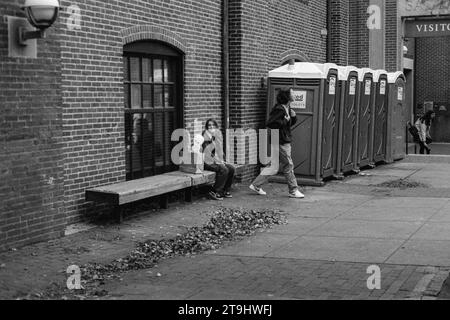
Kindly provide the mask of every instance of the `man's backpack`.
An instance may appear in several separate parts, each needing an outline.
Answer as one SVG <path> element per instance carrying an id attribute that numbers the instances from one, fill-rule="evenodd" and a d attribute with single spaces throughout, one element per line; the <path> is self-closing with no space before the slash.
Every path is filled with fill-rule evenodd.
<path id="1" fill-rule="evenodd" d="M 420 141 L 419 132 L 419 131 L 416 126 L 412 125 L 409 121 L 408 124 L 408 130 L 413 137 L 415 143 Z"/>

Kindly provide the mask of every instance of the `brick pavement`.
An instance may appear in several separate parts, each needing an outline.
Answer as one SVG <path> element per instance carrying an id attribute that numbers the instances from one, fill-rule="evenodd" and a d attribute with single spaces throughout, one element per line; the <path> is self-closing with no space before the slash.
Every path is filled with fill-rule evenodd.
<path id="1" fill-rule="evenodd" d="M 138 296 L 154 299 L 162 298 L 152 294 L 153 288 L 163 288 L 169 291 L 177 291 L 176 300 L 180 298 L 179 292 L 183 292 L 181 299 L 193 300 L 202 299 L 208 300 L 212 297 L 228 296 L 233 297 L 242 295 L 259 300 L 290 299 L 420 299 L 427 288 L 417 286 L 426 277 L 434 278 L 438 271 L 432 273 L 424 267 L 414 266 L 380 265 L 382 278 L 381 290 L 368 290 L 367 285 L 368 276 L 366 272 L 369 264 L 359 263 L 315 261 L 307 260 L 225 256 L 204 255 L 194 258 L 179 258 L 164 262 L 150 273 L 134 272 L 127 274 L 121 283 L 112 283 L 106 286 L 114 299 L 120 299 Z M 436 292 L 429 291 L 428 295 L 436 295 Z M 163 276 L 157 277 L 157 272 Z"/>

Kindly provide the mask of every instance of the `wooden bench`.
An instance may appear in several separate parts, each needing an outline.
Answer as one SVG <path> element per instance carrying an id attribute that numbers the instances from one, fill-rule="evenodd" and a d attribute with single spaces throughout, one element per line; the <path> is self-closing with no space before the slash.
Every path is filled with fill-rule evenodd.
<path id="1" fill-rule="evenodd" d="M 168 193 L 181 190 L 185 190 L 185 199 L 188 203 L 192 201 L 192 195 L 193 187 L 208 184 L 213 184 L 215 180 L 216 172 L 205 171 L 201 174 L 191 174 L 177 171 L 160 175 L 99 187 L 86 190 L 85 195 L 86 201 L 108 203 L 114 206 L 114 216 L 120 224 L 123 220 L 123 205 L 142 200 L 156 196 L 162 196 L 160 202 L 161 209 L 168 209 Z M 243 166 L 238 166 L 237 171 L 243 168 Z"/>

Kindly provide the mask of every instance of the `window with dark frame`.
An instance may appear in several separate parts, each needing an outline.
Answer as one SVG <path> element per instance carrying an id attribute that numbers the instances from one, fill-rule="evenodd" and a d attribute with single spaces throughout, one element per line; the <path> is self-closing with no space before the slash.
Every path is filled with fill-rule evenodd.
<path id="1" fill-rule="evenodd" d="M 179 127 L 182 113 L 181 104 L 181 55 L 159 43 L 138 43 L 138 45 L 125 47 L 123 60 L 124 64 L 125 121 L 126 155 L 126 165 L 127 181 L 151 176 L 177 170 L 171 160 L 171 152 L 174 145 L 171 141 L 172 132 Z"/>

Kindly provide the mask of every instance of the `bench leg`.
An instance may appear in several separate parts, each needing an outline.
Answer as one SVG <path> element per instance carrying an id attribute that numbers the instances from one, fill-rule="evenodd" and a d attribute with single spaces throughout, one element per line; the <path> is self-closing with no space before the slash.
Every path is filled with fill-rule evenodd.
<path id="1" fill-rule="evenodd" d="M 160 199 L 160 207 L 163 209 L 168 209 L 169 205 L 168 204 L 168 195 L 162 195 Z"/>
<path id="2" fill-rule="evenodd" d="M 193 200 L 193 192 L 192 188 L 189 188 L 185 190 L 185 201 L 191 203 Z"/>
<path id="3" fill-rule="evenodd" d="M 121 224 L 123 221 L 123 208 L 120 206 L 116 206 L 114 209 L 114 217 L 117 223 Z"/>

